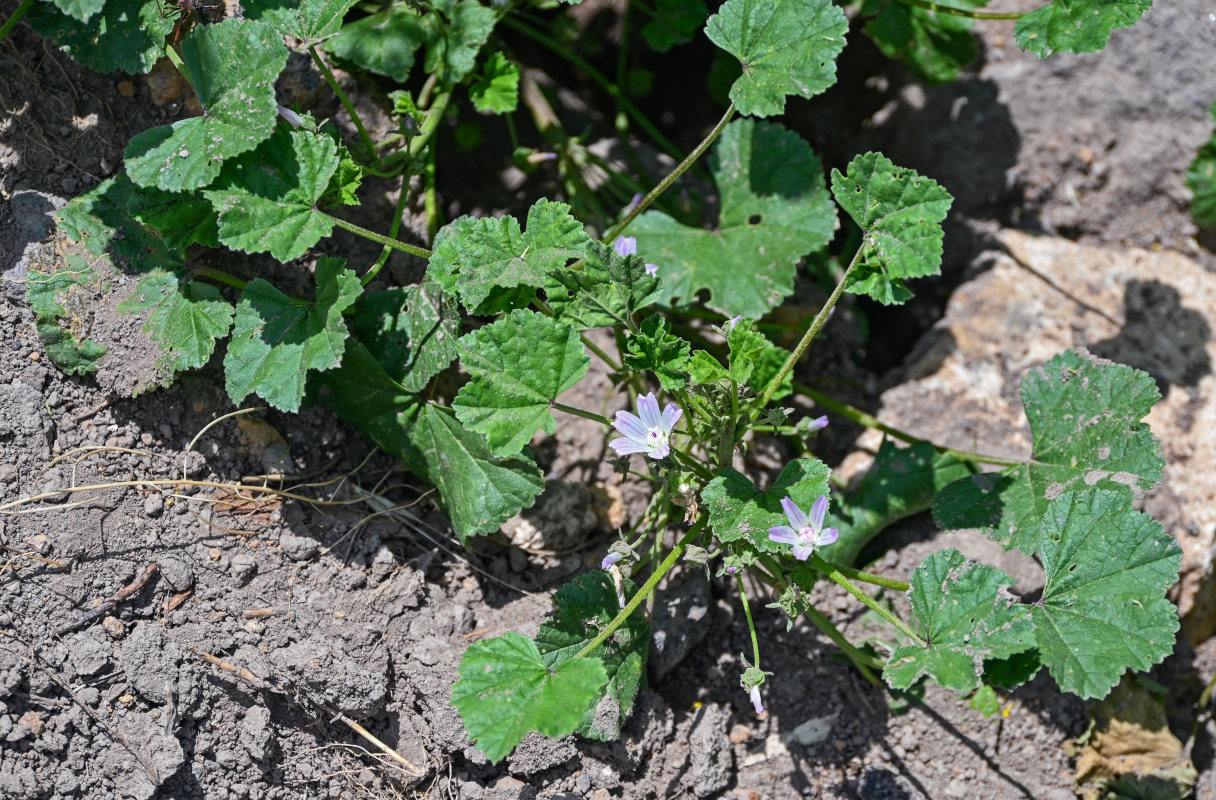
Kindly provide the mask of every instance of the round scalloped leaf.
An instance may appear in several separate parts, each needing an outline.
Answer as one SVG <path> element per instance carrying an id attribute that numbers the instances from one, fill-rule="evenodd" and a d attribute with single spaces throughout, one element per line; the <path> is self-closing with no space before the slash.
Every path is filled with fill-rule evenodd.
<path id="1" fill-rule="evenodd" d="M 625 353 L 622 358 L 624 364 L 635 371 L 650 370 L 659 381 L 661 387 L 668 392 L 682 388 L 689 382 L 687 369 L 692 345 L 687 341 L 671 333 L 666 317 L 656 314 L 643 321 L 637 332 L 627 340 Z"/>
<path id="2" fill-rule="evenodd" d="M 302 47 L 312 46 L 337 34 L 347 11 L 355 4 L 355 0 L 247 0 L 242 4 L 247 18 L 256 20 L 264 19 L 281 34 L 299 39 Z"/>
<path id="3" fill-rule="evenodd" d="M 923 79 L 932 82 L 946 82 L 956 80 L 963 68 L 975 61 L 978 56 L 976 38 L 970 33 L 974 22 L 970 18 L 946 12 L 938 12 L 917 6 L 896 2 L 880 4 L 878 13 L 866 25 L 865 31 L 885 55 L 903 62 Z M 963 0 L 962 6 L 982 7 L 988 0 Z M 873 13 L 864 7 L 862 14 Z"/>
<path id="4" fill-rule="evenodd" d="M 460 713 L 469 737 L 491 762 L 497 762 L 506 756 L 533 730 L 555 739 L 568 734 L 577 728 L 608 680 L 604 665 L 594 658 L 572 658 L 551 669 L 546 666 L 535 642 L 517 633 L 509 632 L 503 636 L 474 643 L 465 653 L 459 669 L 460 678 L 452 688 L 452 703 Z"/>
<path id="5" fill-rule="evenodd" d="M 137 313 L 152 310 L 143 327 L 160 346 L 160 365 L 162 382 L 168 384 L 177 373 L 204 365 L 214 351 L 217 339 L 227 335 L 236 309 L 224 299 L 218 287 L 188 279 L 186 270 L 170 271 L 161 269 L 142 277 L 133 296 L 117 308 L 124 313 Z"/>
<path id="6" fill-rule="evenodd" d="M 702 490 L 702 502 L 708 509 L 710 524 L 716 537 L 723 543 L 743 540 L 762 553 L 788 552 L 788 546 L 773 542 L 769 539 L 768 528 L 790 524 L 779 502 L 787 495 L 806 513 L 819 497 L 829 494 L 828 477 L 831 471 L 819 459 L 805 458 L 789 462 L 768 490 L 762 491 L 745 476 L 732 469 L 724 469 Z"/>
<path id="7" fill-rule="evenodd" d="M 926 646 L 908 645 L 896 649 L 882 674 L 889 685 L 897 689 L 907 689 L 924 675 L 930 675 L 942 686 L 965 693 L 978 688 L 986 659 L 1004 659 L 1034 647 L 1035 642 L 1029 607 L 1019 604 L 1004 588 L 1014 584 L 1015 580 L 999 569 L 969 561 L 957 550 L 949 549 L 932 554 L 913 572 L 909 597 Z"/>
<path id="8" fill-rule="evenodd" d="M 353 334 L 371 350 L 390 377 L 408 391 L 422 392 L 432 378 L 448 366 L 458 355 L 457 340 L 460 334 L 460 316 L 455 300 L 431 280 L 418 285 L 365 294 L 359 298 L 350 324 Z"/>
<path id="9" fill-rule="evenodd" d="M 546 298 L 556 320 L 572 325 L 579 331 L 618 324 L 628 328 L 628 322 L 637 311 L 655 300 L 661 292 L 661 281 L 647 272 L 643 259 L 635 256 L 622 257 L 611 247 L 593 240 L 586 242 L 581 270 L 562 268 L 550 270 L 544 283 Z"/>
<path id="10" fill-rule="evenodd" d="M 404 83 L 408 78 L 416 57 L 416 52 L 427 39 L 428 31 L 423 18 L 418 11 L 404 5 L 394 5 L 387 9 L 343 26 L 339 34 L 325 45 L 325 49 L 338 57 L 365 69 L 390 78 L 399 83 Z"/>
<path id="11" fill-rule="evenodd" d="M 359 279 L 340 259 L 322 257 L 315 268 L 316 296 L 313 302 L 288 297 L 264 279 L 258 278 L 246 285 L 237 307 L 227 354 L 224 360 L 227 392 L 234 403 L 238 404 L 251 393 L 257 393 L 273 406 L 285 411 L 298 411 L 303 397 L 305 380 L 309 371 L 323 371 L 336 367 L 341 359 L 348 333 L 342 312 L 354 303 L 362 289 Z"/>
<path id="12" fill-rule="evenodd" d="M 829 0 L 728 0 L 706 24 L 706 35 L 719 47 L 738 58 L 742 67 L 742 74 L 731 87 L 730 98 L 742 114 L 764 117 L 783 113 L 787 94 L 810 98 L 836 83 L 835 59 L 843 49 L 848 22 L 842 10 Z"/>
<path id="13" fill-rule="evenodd" d="M 210 183 L 219 173 L 225 160 L 253 149 L 273 133 L 277 118 L 274 82 L 289 56 L 281 36 L 265 23 L 230 18 L 221 23 L 199 27 L 181 45 L 181 54 L 205 114 L 143 132 L 132 138 L 125 152 L 127 173 L 136 184 L 172 191 L 192 190 Z"/>
<path id="14" fill-rule="evenodd" d="M 517 453 L 526 445 L 538 428 L 551 436 L 557 428 L 549 407 L 562 392 L 574 386 L 588 370 L 590 360 L 576 330 L 541 314 L 521 309 L 502 319 L 468 334 L 459 341 L 462 365 L 474 378 L 462 388 L 452 404 L 458 418 L 469 429 L 485 435 L 492 452 L 500 457 Z"/>
<path id="15" fill-rule="evenodd" d="M 55 6 L 66 15 L 81 22 L 86 22 L 103 8 L 107 0 L 52 0 Z"/>
<path id="16" fill-rule="evenodd" d="M 54 3 L 36 2 L 26 18 L 39 34 L 53 41 L 79 63 L 100 73 L 120 71 L 135 74 L 148 73 L 161 56 L 164 40 L 173 28 L 175 21 L 162 15 L 155 0 L 107 0 L 104 4 L 96 3 L 101 12 L 88 15 L 86 22 L 61 12 Z M 78 5 L 78 9 L 86 9 L 94 3 L 86 2 Z"/>
<path id="17" fill-rule="evenodd" d="M 1044 58 L 1055 52 L 1086 53 L 1097 51 L 1105 47 L 1113 30 L 1134 25 L 1152 5 L 1152 0 L 1053 0 L 1018 19 L 1014 33 L 1016 46 Z"/>
<path id="18" fill-rule="evenodd" d="M 513 112 L 518 104 L 518 87 L 520 76 L 519 68 L 501 53 L 495 52 L 486 61 L 480 77 L 470 88 L 469 92 L 475 108 L 479 111 L 499 114 Z"/>
<path id="19" fill-rule="evenodd" d="M 1162 532 L 1162 526 L 1147 515 L 1133 509 L 1129 492 L 1096 487 L 1084 487 L 1066 492 L 1050 502 L 1038 533 L 1038 549 L 1046 575 L 1042 598 L 1033 608 L 1036 638 L 1042 660 L 1059 686 L 1084 698 L 1101 698 L 1115 685 L 1126 670 L 1145 671 L 1171 653 L 1179 623 L 1176 609 L 1165 597 L 1166 590 L 1177 581 L 1182 554 L 1176 542 Z"/>
<path id="20" fill-rule="evenodd" d="M 161 193 L 154 190 L 148 192 L 134 185 L 124 173 L 106 180 L 74 199 L 57 214 L 58 225 L 69 237 L 83 245 L 96 255 L 108 255 L 117 262 L 128 262 L 131 269 L 139 273 L 153 266 L 172 268 L 184 263 L 179 240 L 160 235 L 150 230 L 138 219 L 144 210 L 159 202 Z M 183 207 L 191 205 L 190 198 L 181 197 Z M 183 208 L 181 217 L 188 217 L 189 213 Z"/>
<path id="21" fill-rule="evenodd" d="M 642 34 L 651 48 L 659 52 L 666 52 L 674 46 L 688 42 L 707 20 L 708 12 L 705 0 L 655 0 L 654 5 L 655 16 L 642 28 Z"/>
<path id="22" fill-rule="evenodd" d="M 832 170 L 832 192 L 837 201 L 862 229 L 864 236 L 858 263 L 847 287 L 850 292 L 867 295 L 885 304 L 901 303 L 913 296 L 904 284 L 905 279 L 938 274 L 942 260 L 943 238 L 942 224 L 953 201 L 952 195 L 936 182 L 909 169 L 899 167 L 881 154 L 871 152 L 855 157 L 850 163 L 845 174 Z"/>
<path id="23" fill-rule="evenodd" d="M 720 219 L 713 230 L 686 227 L 665 214 L 650 210 L 630 226 L 645 261 L 657 264 L 662 284 L 661 302 L 693 302 L 701 290 L 710 293 L 706 305 L 728 316 L 761 317 L 791 293 L 798 259 L 826 245 L 836 228 L 835 208 L 827 191 L 820 163 L 803 138 L 777 124 L 743 119 L 729 123 L 711 153 L 710 166 L 721 197 Z"/>

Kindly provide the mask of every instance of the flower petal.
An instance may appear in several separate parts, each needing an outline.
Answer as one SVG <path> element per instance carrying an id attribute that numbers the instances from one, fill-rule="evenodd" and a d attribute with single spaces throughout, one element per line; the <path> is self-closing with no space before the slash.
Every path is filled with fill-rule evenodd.
<path id="1" fill-rule="evenodd" d="M 623 557 L 623 553 L 614 551 L 608 553 L 602 561 L 601 567 L 603 570 L 607 570 L 617 563 Z"/>
<path id="2" fill-rule="evenodd" d="M 663 440 L 661 444 L 657 445 L 651 444 L 648 450 L 647 454 L 651 459 L 659 460 L 667 457 L 670 452 L 670 447 L 666 440 Z"/>
<path id="3" fill-rule="evenodd" d="M 819 534 L 816 545 L 822 547 L 832 544 L 836 542 L 839 534 L 837 528 L 828 528 Z"/>
<path id="4" fill-rule="evenodd" d="M 804 545 L 797 545 L 793 547 L 792 553 L 795 558 L 801 561 L 807 560 L 814 553 L 814 545 L 810 544 Z"/>
<path id="5" fill-rule="evenodd" d="M 814 503 L 810 512 L 810 525 L 814 531 L 819 532 L 822 528 L 828 508 L 828 497 L 825 495 L 819 497 Z"/>
<path id="6" fill-rule="evenodd" d="M 661 427 L 662 423 L 662 418 L 657 401 L 653 392 L 644 396 L 638 395 L 637 400 L 638 415 L 647 431 Z"/>
<path id="7" fill-rule="evenodd" d="M 615 250 L 620 256 L 625 257 L 636 254 L 637 250 L 636 237 L 630 237 L 618 236 L 613 246 Z"/>
<path id="8" fill-rule="evenodd" d="M 657 276 L 658 268 L 658 264 L 649 263 L 645 263 L 644 266 L 645 271 L 652 277 Z"/>
<path id="9" fill-rule="evenodd" d="M 612 425 L 617 431 L 634 440 L 640 443 L 644 443 L 647 438 L 647 429 L 642 420 L 630 412 L 624 410 L 616 411 L 616 419 Z"/>
<path id="10" fill-rule="evenodd" d="M 792 528 L 798 530 L 807 526 L 807 517 L 788 495 L 780 501 L 782 507 L 786 514 Z"/>
<path id="11" fill-rule="evenodd" d="M 798 545 L 801 541 L 795 530 L 786 526 L 775 526 L 768 530 L 770 540 L 776 543 L 785 544 Z"/>
<path id="12" fill-rule="evenodd" d="M 753 686 L 750 690 L 749 694 L 755 710 L 756 714 L 764 714 L 764 709 L 760 692 L 758 686 Z"/>
<path id="13" fill-rule="evenodd" d="M 675 404 L 669 404 L 663 409 L 662 420 L 662 424 L 665 431 L 669 433 L 674 429 L 676 424 L 682 416 L 683 412 L 681 408 Z"/>
<path id="14" fill-rule="evenodd" d="M 645 444 L 636 441 L 630 438 L 618 438 L 609 442 L 609 446 L 620 455 L 628 455 L 638 453 L 647 453 L 650 448 Z"/>

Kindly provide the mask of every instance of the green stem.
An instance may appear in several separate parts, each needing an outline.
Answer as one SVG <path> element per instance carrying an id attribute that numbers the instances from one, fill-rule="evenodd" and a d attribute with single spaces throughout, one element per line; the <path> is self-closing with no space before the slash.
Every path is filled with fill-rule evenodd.
<path id="1" fill-rule="evenodd" d="M 584 334 L 580 334 L 580 338 L 583 344 L 605 363 L 613 372 L 622 370 L 622 365 L 618 363 L 613 359 L 599 346 Z"/>
<path id="2" fill-rule="evenodd" d="M 870 573 L 841 565 L 831 564 L 832 567 L 845 576 L 850 579 L 888 588 L 904 593 L 910 589 L 910 585 L 900 580 Z"/>
<path id="3" fill-rule="evenodd" d="M 226 272 L 210 267 L 203 266 L 194 268 L 193 273 L 196 277 L 208 278 L 243 291 L 248 283 Z"/>
<path id="4" fill-rule="evenodd" d="M 826 322 L 832 309 L 842 294 L 850 275 L 860 262 L 864 247 L 859 247 L 848 267 L 841 276 L 835 288 L 795 348 L 776 375 L 771 379 L 763 394 L 753 407 L 753 420 L 768 405 L 777 389 L 791 371 Z"/>
<path id="5" fill-rule="evenodd" d="M 395 170 L 403 162 L 409 161 L 417 157 L 430 142 L 449 104 L 451 97 L 451 92 L 441 92 L 435 99 L 419 127 L 419 134 L 410 139 L 408 147 L 384 157 L 381 161 L 381 166 L 386 169 Z"/>
<path id="6" fill-rule="evenodd" d="M 433 243 L 440 226 L 440 214 L 437 193 L 437 148 L 429 148 L 423 171 L 424 191 L 424 204 L 427 227 L 428 242 Z"/>
<path id="7" fill-rule="evenodd" d="M 319 70 L 354 122 L 365 149 L 375 165 L 379 166 L 379 157 L 374 145 L 361 119 L 353 105 L 345 93 L 341 88 L 330 70 L 321 58 L 314 45 L 309 46 L 309 53 Z"/>
<path id="8" fill-rule="evenodd" d="M 866 679 L 876 686 L 883 686 L 877 677 L 871 672 L 871 668 L 881 670 L 883 665 L 867 654 L 849 642 L 824 614 L 808 604 L 803 612 L 812 623 L 846 654 Z"/>
<path id="9" fill-rule="evenodd" d="M 682 153 L 628 98 L 619 87 L 610 81 L 586 61 L 559 43 L 512 16 L 502 18 L 503 23 L 551 50 L 583 71 L 613 97 L 624 111 L 659 145 L 674 158 L 680 158 Z"/>
<path id="10" fill-rule="evenodd" d="M 810 565 L 841 585 L 847 591 L 871 609 L 917 645 L 923 648 L 926 644 L 922 638 L 905 623 L 885 608 L 880 605 L 868 594 L 858 587 L 835 566 L 825 561 L 817 554 L 810 555 Z"/>
<path id="11" fill-rule="evenodd" d="M 408 182 L 410 178 L 403 174 L 399 198 L 396 205 L 394 218 L 391 224 L 389 238 L 397 239 L 409 192 Z M 374 265 L 361 280 L 361 285 L 366 286 L 373 280 L 386 263 L 391 253 L 393 248 L 385 246 Z"/>
<path id="12" fill-rule="evenodd" d="M 629 617 L 632 613 L 654 589 L 657 584 L 678 560 L 686 548 L 700 533 L 706 522 L 701 520 L 691 528 L 659 565 L 651 576 L 612 621 L 590 642 L 573 657 L 580 658 L 589 654 L 610 637 Z"/>
<path id="13" fill-rule="evenodd" d="M 164 54 L 190 85 L 193 89 L 194 82 L 188 68 L 184 63 L 179 54 L 170 46 L 166 44 L 163 48 Z"/>
<path id="14" fill-rule="evenodd" d="M 602 241 L 609 242 L 614 241 L 628 225 L 642 213 L 676 180 L 695 163 L 700 156 L 712 145 L 735 114 L 735 105 L 732 103 L 719 121 L 706 137 L 672 171 L 639 202 L 637 206 L 604 237 Z"/>
<path id="15" fill-rule="evenodd" d="M 0 40 L 3 40 L 11 30 L 26 14 L 34 4 L 35 0 L 24 0 L 18 8 L 5 22 L 0 28 Z"/>
<path id="16" fill-rule="evenodd" d="M 431 251 L 401 242 L 387 237 L 356 225 L 340 218 L 326 214 L 337 226 L 375 242 L 416 256 L 425 259 L 430 259 Z"/>
<path id="17" fill-rule="evenodd" d="M 554 401 L 550 403 L 550 408 L 606 425 L 611 426 L 613 420 L 598 414 Z"/>
<path id="18" fill-rule="evenodd" d="M 707 481 L 712 480 L 714 476 L 712 472 L 686 452 L 673 447 L 671 450 L 677 457 L 677 459 L 694 471 L 698 476 Z"/>
<path id="19" fill-rule="evenodd" d="M 890 436 L 910 444 L 926 441 L 906 432 L 885 424 L 866 412 L 829 396 L 805 384 L 794 382 L 793 387 L 795 391 L 812 399 L 817 404 L 838 415 L 851 420 L 863 426 L 877 429 Z M 1022 460 L 1010 459 L 973 452 L 957 450 L 930 443 L 938 452 L 951 455 L 962 461 L 977 462 L 1005 466 L 1022 466 L 1028 462 Z"/>
<path id="20" fill-rule="evenodd" d="M 1031 11 L 1011 12 L 987 12 L 964 9 L 941 5 L 930 0 L 897 0 L 903 3 L 936 12 L 944 13 L 956 16 L 984 20 L 1015 20 L 1026 16 Z"/>
<path id="21" fill-rule="evenodd" d="M 745 614 L 750 633 L 753 651 L 754 666 L 760 670 L 760 654 L 757 635 L 753 619 L 745 589 L 741 575 L 736 575 L 737 583 L 742 604 Z"/>

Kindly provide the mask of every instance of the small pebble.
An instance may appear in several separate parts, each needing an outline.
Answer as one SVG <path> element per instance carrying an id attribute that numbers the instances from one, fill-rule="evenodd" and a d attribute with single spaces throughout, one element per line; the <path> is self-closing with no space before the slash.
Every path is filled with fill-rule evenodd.
<path id="1" fill-rule="evenodd" d="M 128 708 L 132 707 L 135 701 L 134 696 L 128 693 L 123 695 L 118 698 L 119 701 L 124 707 Z"/>
<path id="2" fill-rule="evenodd" d="M 112 639 L 117 640 L 122 639 L 126 632 L 124 624 L 118 619 L 112 616 L 106 616 L 103 621 L 102 625 Z"/>

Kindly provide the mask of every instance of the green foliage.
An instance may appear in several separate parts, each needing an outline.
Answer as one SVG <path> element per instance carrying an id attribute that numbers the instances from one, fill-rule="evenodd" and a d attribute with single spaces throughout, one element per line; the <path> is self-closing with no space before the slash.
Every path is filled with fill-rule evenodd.
<path id="1" fill-rule="evenodd" d="M 728 356 L 728 367 L 723 367 L 720 362 L 704 350 L 697 351 L 690 360 L 688 369 L 691 380 L 694 384 L 706 385 L 725 380 L 732 381 L 741 386 L 750 386 L 759 395 L 789 357 L 788 352 L 774 345 L 754 327 L 753 321 L 744 319 L 731 326 L 727 334 Z M 772 397 L 775 401 L 792 393 L 792 376 L 788 374 Z"/>
<path id="2" fill-rule="evenodd" d="M 67 258 L 66 269 L 47 274 L 31 268 L 26 277 L 26 297 L 36 317 L 36 329 L 46 351 L 54 364 L 67 375 L 87 374 L 96 371 L 98 362 L 107 351 L 101 344 L 84 337 L 87 298 L 97 291 L 99 279 L 92 267 L 82 257 L 73 255 Z"/>
<path id="3" fill-rule="evenodd" d="M 1127 669 L 1144 671 L 1171 653 L 1179 624 L 1176 610 L 1165 597 L 1165 590 L 1177 581 L 1182 552 L 1173 539 L 1162 532 L 1162 526 L 1147 515 L 1132 509 L 1130 492 L 1082 485 L 1064 492 L 1048 504 L 1035 544 L 1047 576 L 1041 601 L 1032 607 L 1037 645 L 1043 662 L 1061 688 L 1087 698 L 1102 698 Z"/>
<path id="4" fill-rule="evenodd" d="M 852 159 L 845 174 L 833 169 L 832 191 L 837 201 L 861 228 L 864 236 L 857 264 L 846 290 L 867 295 L 885 304 L 903 303 L 913 295 L 903 283 L 906 279 L 938 274 L 941 265 L 943 232 L 941 225 L 954 198 L 934 181 L 911 170 L 898 167 L 879 153 L 867 153 Z"/>
<path id="5" fill-rule="evenodd" d="M 302 47 L 314 46 L 337 34 L 347 11 L 355 4 L 355 0 L 301 0 L 297 2 L 287 2 L 283 0 L 248 0 L 243 5 L 246 18 L 265 21 L 281 34 L 299 39 Z"/>
<path id="6" fill-rule="evenodd" d="M 631 713 L 644 670 L 650 631 L 644 610 L 637 608 L 595 654 L 609 677 L 595 704 L 589 708 L 577 730 L 581 735 L 603 741 L 615 740 Z M 581 576 L 558 590 L 554 598 L 558 610 L 552 619 L 541 624 L 536 641 L 545 664 L 552 669 L 569 660 L 596 637 L 617 614 L 619 607 L 617 590 L 610 576 L 602 571 L 594 571 Z M 627 597 L 638 591 L 632 581 L 625 580 L 621 588 Z"/>
<path id="7" fill-rule="evenodd" d="M 827 244 L 836 226 L 835 210 L 826 189 L 821 167 L 804 140 L 778 124 L 742 119 L 729 124 L 711 153 L 710 164 L 721 198 L 721 215 L 713 231 L 687 227 L 661 212 L 648 211 L 632 227 L 646 260 L 656 263 L 663 282 L 662 300 L 692 302 L 699 290 L 709 291 L 708 306 L 726 315 L 759 318 L 792 292 L 797 260 Z"/>
<path id="8" fill-rule="evenodd" d="M 446 288 L 455 291 L 465 308 L 476 314 L 484 314 L 510 307 L 515 302 L 525 303 L 545 281 L 548 273 L 564 268 L 569 261 L 582 258 L 591 240 L 565 204 L 540 199 L 529 211 L 526 231 L 521 231 L 519 223 L 514 217 L 476 219 L 462 216 L 441 230 L 435 240 L 428 272 Z M 517 294 L 503 293 L 491 299 L 492 290 L 522 287 L 525 291 Z"/>
<path id="9" fill-rule="evenodd" d="M 92 189 L 76 198 L 57 214 L 59 229 L 97 255 L 107 255 L 119 263 L 131 263 L 137 269 L 149 262 L 170 268 L 182 265 L 182 258 L 178 247 L 170 247 L 171 241 L 141 223 L 136 217 L 147 210 L 152 200 L 123 173 L 102 182 Z M 181 196 L 181 216 L 184 220 L 190 216 L 194 198 Z M 168 219 L 168 227 L 173 227 L 174 219 Z"/>
<path id="10" fill-rule="evenodd" d="M 1033 452 L 1028 464 L 1008 468 L 999 474 L 977 475 L 946 487 L 934 505 L 934 517 L 942 528 L 978 527 L 1006 545 L 1029 553 L 1035 548 L 1037 527 L 1052 499 L 1071 486 L 1094 485 L 1118 489 L 1130 494 L 1129 485 L 1147 491 L 1160 480 L 1163 464 L 1158 440 L 1141 420 L 1160 397 L 1154 380 L 1143 371 L 1068 351 L 1029 373 L 1023 381 L 1021 391 L 1033 438 Z"/>
<path id="11" fill-rule="evenodd" d="M 852 493 L 838 495 L 828 524 L 839 529 L 839 537 L 835 543 L 824 548 L 821 555 L 830 562 L 852 566 L 868 542 L 884 529 L 898 520 L 929 509 L 943 488 L 971 474 L 974 467 L 948 454 L 939 453 L 929 442 L 918 442 L 902 449 L 889 439 L 882 442 L 872 466 Z"/>
<path id="12" fill-rule="evenodd" d="M 730 98 L 742 114 L 765 117 L 783 113 L 787 94 L 810 98 L 835 83 L 835 59 L 843 49 L 848 24 L 843 11 L 829 0 L 728 0 L 708 21 L 705 31 L 714 44 L 738 58 L 743 72 L 730 89 Z"/>
<path id="13" fill-rule="evenodd" d="M 885 55 L 903 62 L 924 80 L 932 82 L 948 82 L 956 79 L 963 68 L 975 61 L 978 56 L 976 41 L 971 32 L 973 22 L 970 18 L 946 12 L 939 12 L 899 2 L 883 2 L 879 0 L 870 0 L 862 6 L 862 14 L 876 14 L 866 25 L 866 32 Z M 988 0 L 964 0 L 960 6 L 983 7 Z"/>
<path id="14" fill-rule="evenodd" d="M 287 411 L 298 411 L 303 398 L 305 381 L 309 371 L 333 369 L 341 360 L 348 333 L 342 315 L 355 301 L 361 290 L 358 278 L 341 259 L 322 257 L 315 268 L 316 296 L 312 302 L 290 298 L 264 279 L 258 278 L 246 285 L 236 309 L 231 339 L 225 359 L 226 389 L 233 402 L 238 404 L 251 393 L 256 393 L 276 408 Z"/>
<path id="15" fill-rule="evenodd" d="M 280 35 L 266 24 L 235 19 L 201 27 L 181 43 L 181 56 L 204 111 L 203 115 L 145 131 L 133 137 L 125 151 L 127 173 L 136 184 L 176 192 L 195 189 L 206 185 L 218 176 L 224 161 L 253 149 L 273 133 L 277 116 L 273 81 L 286 63 L 288 53 Z"/>
<path id="16" fill-rule="evenodd" d="M 1113 30 L 1133 25 L 1152 6 L 1152 0 L 1053 0 L 1045 5 L 1037 8 L 1018 20 L 1014 35 L 1017 46 L 1044 58 L 1055 52 L 1076 53 L 1094 52 L 1105 47 Z"/>
<path id="17" fill-rule="evenodd" d="M 502 53 L 495 52 L 488 58 L 478 79 L 470 89 L 470 97 L 476 109 L 483 112 L 489 111 L 498 114 L 513 112 L 518 104 L 518 87 L 520 75 L 518 67 L 507 59 Z"/>
<path id="18" fill-rule="evenodd" d="M 172 30 L 175 21 L 162 15 L 155 0 L 105 0 L 104 5 L 96 0 L 83 0 L 78 3 L 64 3 L 75 9 L 75 13 L 67 13 L 63 6 L 48 2 L 34 4 L 26 18 L 39 34 L 53 41 L 79 63 L 98 72 L 107 73 L 119 71 L 135 74 L 148 73 L 162 53 L 161 48 L 165 38 Z"/>
<path id="19" fill-rule="evenodd" d="M 618 324 L 627 325 L 637 311 L 657 299 L 661 292 L 661 281 L 647 272 L 643 260 L 637 256 L 621 257 L 613 248 L 588 239 L 582 246 L 584 255 L 581 268 L 552 268 L 543 284 L 548 303 L 556 319 L 582 330 Z"/>
<path id="20" fill-rule="evenodd" d="M 654 0 L 655 15 L 642 29 L 643 36 L 651 47 L 658 52 L 666 52 L 674 46 L 691 40 L 707 19 L 708 11 L 705 0 Z"/>
<path id="21" fill-rule="evenodd" d="M 62 13 L 75 20 L 82 22 L 86 22 L 93 16 L 100 11 L 105 4 L 105 0 L 52 0 L 54 4 Z"/>
<path id="22" fill-rule="evenodd" d="M 1188 169 L 1186 177 L 1186 186 L 1193 194 L 1191 205 L 1192 216 L 1200 227 L 1211 230 L 1216 230 L 1216 133 L 1212 138 L 1201 147 Z M 1212 117 L 1216 121 L 1216 102 L 1208 109 Z"/>
<path id="23" fill-rule="evenodd" d="M 651 370 L 665 392 L 683 388 L 687 383 L 688 378 L 686 368 L 690 357 L 691 343 L 671 333 L 668 320 L 656 314 L 643 321 L 637 333 L 627 340 L 623 361 L 624 365 L 636 371 Z"/>
<path id="24" fill-rule="evenodd" d="M 452 404 L 458 418 L 468 429 L 485 435 L 492 454 L 507 456 L 520 452 L 538 428 L 551 435 L 556 431 L 556 423 L 549 409 L 560 394 L 575 385 L 587 371 L 590 362 L 576 330 L 540 314 L 517 309 L 512 314 L 463 337 L 459 342 L 462 364 L 474 379 L 462 388 Z"/>
<path id="25" fill-rule="evenodd" d="M 219 239 L 227 247 L 248 252 L 268 252 L 281 261 L 298 258 L 321 239 L 331 233 L 334 223 L 332 218 L 316 209 L 315 204 L 326 191 L 339 163 L 337 147 L 329 137 L 281 126 L 253 151 L 226 162 L 215 187 L 203 192 L 219 214 Z"/>
<path id="26" fill-rule="evenodd" d="M 933 554 L 914 571 L 911 581 L 910 600 L 915 614 L 921 624 L 921 635 L 926 641 L 925 646 L 905 645 L 896 649 L 883 673 L 888 684 L 897 689 L 907 689 L 924 675 L 930 675 L 943 686 L 966 693 L 978 689 L 985 659 L 1005 658 L 1034 647 L 1035 643 L 1029 608 L 1016 602 L 1004 589 L 1014 584 L 1015 580 L 996 568 L 967 561 L 958 550 L 948 549 Z"/>
<path id="27" fill-rule="evenodd" d="M 789 547 L 770 541 L 768 528 L 790 524 L 779 502 L 787 495 L 806 513 L 819 497 L 829 494 L 828 478 L 830 471 L 819 459 L 803 458 L 789 463 L 768 490 L 760 490 L 745 476 L 730 468 L 722 469 L 702 492 L 702 499 L 708 510 L 710 524 L 719 541 L 726 543 L 742 540 L 758 553 L 774 553 L 787 552 Z"/>
<path id="28" fill-rule="evenodd" d="M 133 296 L 117 308 L 124 313 L 151 311 L 143 327 L 160 346 L 159 363 L 162 382 L 167 384 L 180 372 L 204 365 L 213 353 L 217 340 L 227 335 L 231 327 L 235 309 L 214 286 L 190 279 L 187 271 L 157 269 L 142 278 Z"/>
<path id="29" fill-rule="evenodd" d="M 470 737 L 491 762 L 497 762 L 507 755 L 533 730 L 555 738 L 574 732 L 608 680 L 604 665 L 595 658 L 571 658 L 550 669 L 543 660 L 535 642 L 519 634 L 510 632 L 503 636 L 474 643 L 466 652 L 460 668 L 460 678 L 453 687 L 452 702 L 460 712 Z"/>
<path id="30" fill-rule="evenodd" d="M 458 354 L 457 339 L 460 334 L 460 319 L 455 300 L 432 281 L 426 281 L 419 285 L 365 294 L 356 303 L 354 316 L 349 320 L 351 330 L 358 339 L 365 344 L 391 379 L 410 392 L 422 392 L 433 377 L 447 367 Z"/>

